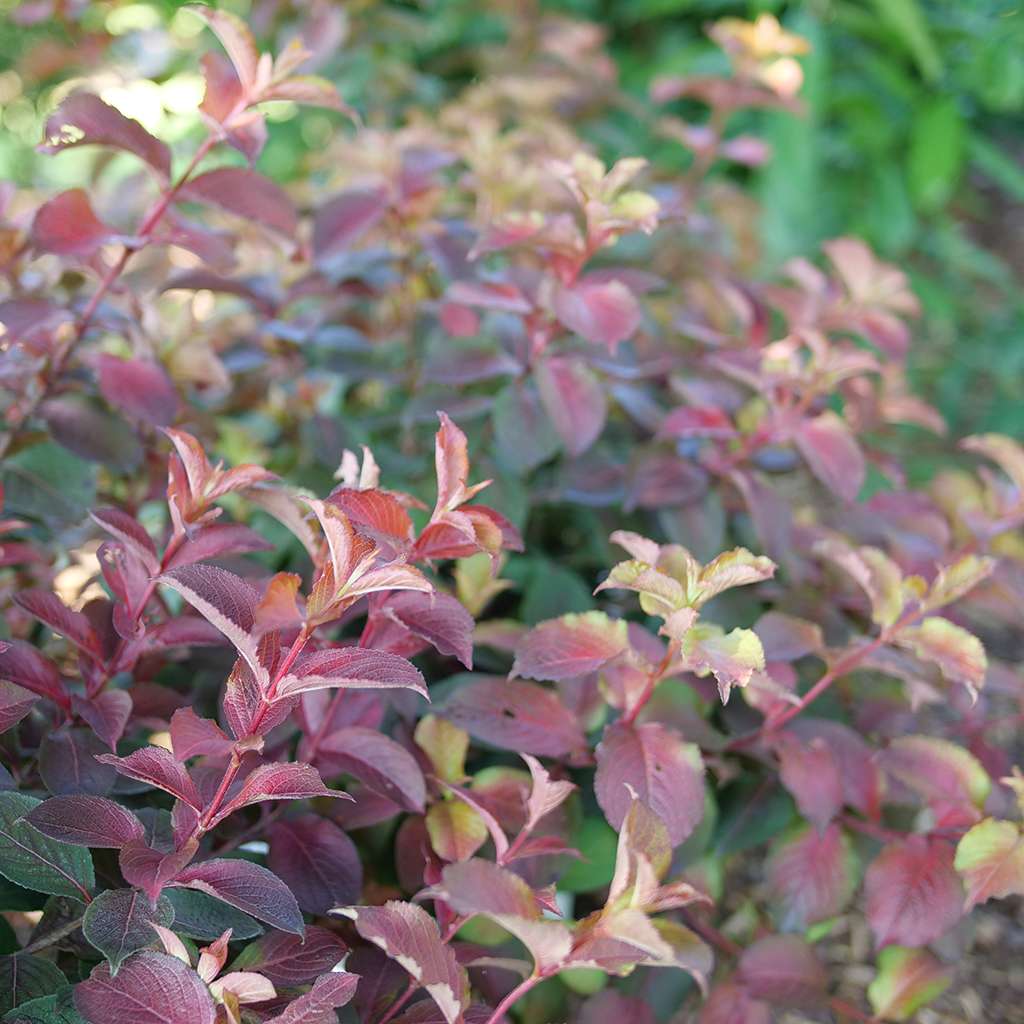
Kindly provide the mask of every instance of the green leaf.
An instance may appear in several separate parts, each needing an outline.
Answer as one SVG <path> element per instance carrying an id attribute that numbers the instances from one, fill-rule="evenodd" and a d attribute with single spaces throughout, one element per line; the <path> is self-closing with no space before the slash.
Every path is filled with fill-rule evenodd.
<path id="1" fill-rule="evenodd" d="M 4 1024 L 86 1024 L 85 1020 L 78 1012 L 73 1003 L 73 990 L 69 988 L 64 991 L 26 1001 L 3 1017 Z"/>
<path id="2" fill-rule="evenodd" d="M 232 928 L 232 937 L 237 940 L 253 938 L 263 933 L 262 927 L 248 915 L 219 900 L 198 891 L 174 886 L 166 891 L 166 896 L 173 908 L 175 932 L 202 941 L 214 941 L 228 928 Z"/>
<path id="3" fill-rule="evenodd" d="M 942 59 L 929 28 L 928 21 L 917 0 L 874 0 L 879 17 L 897 36 L 911 56 L 925 79 L 933 83 L 943 72 Z"/>
<path id="4" fill-rule="evenodd" d="M 0 792 L 0 874 L 25 888 L 54 895 L 87 898 L 95 883 L 92 859 L 87 849 L 59 842 L 44 836 L 22 819 L 23 815 L 39 804 L 39 800 L 18 793 Z"/>
<path id="5" fill-rule="evenodd" d="M 910 192 L 917 208 L 925 212 L 935 212 L 944 207 L 953 195 L 959 180 L 964 160 L 966 136 L 965 125 L 956 101 L 951 98 L 942 97 L 928 101 L 914 119 L 911 135 L 907 169 Z"/>
<path id="6" fill-rule="evenodd" d="M 138 890 L 127 888 L 105 891 L 95 898 L 86 911 L 83 922 L 83 933 L 86 939 L 105 956 L 111 966 L 111 974 L 116 975 L 118 968 L 127 956 L 153 943 L 156 938 L 153 924 L 169 927 L 174 922 L 174 908 L 166 897 L 160 897 L 154 904 L 147 895 Z"/>
<path id="7" fill-rule="evenodd" d="M 985 136 L 979 133 L 972 133 L 969 143 L 970 158 L 975 166 L 1017 202 L 1024 203 L 1024 171 L 1019 162 L 1009 155 Z"/>
<path id="8" fill-rule="evenodd" d="M 61 970 L 51 961 L 32 955 L 19 954 L 0 957 L 0 1012 L 5 1013 L 25 1002 L 56 993 L 68 985 L 67 979 Z"/>
<path id="9" fill-rule="evenodd" d="M 617 833 L 601 818 L 586 818 L 572 835 L 568 844 L 580 852 L 582 859 L 574 860 L 559 881 L 559 888 L 568 892 L 589 892 L 607 886 L 611 881 L 614 873 L 617 848 Z"/>

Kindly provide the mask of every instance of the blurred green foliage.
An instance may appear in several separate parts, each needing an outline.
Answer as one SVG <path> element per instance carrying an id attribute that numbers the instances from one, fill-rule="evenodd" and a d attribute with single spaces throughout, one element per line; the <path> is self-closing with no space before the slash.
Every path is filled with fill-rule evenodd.
<path id="1" fill-rule="evenodd" d="M 1024 435 L 1024 305 L 1019 288 L 1024 262 L 1024 10 L 1016 0 L 550 0 L 523 4 L 473 0 L 360 1 L 342 5 L 349 23 L 349 38 L 324 70 L 368 120 L 394 122 L 407 107 L 435 105 L 478 74 L 480 47 L 504 38 L 513 10 L 522 25 L 538 11 L 553 11 L 599 23 L 605 30 L 626 92 L 646 105 L 650 117 L 622 109 L 587 124 L 583 132 L 606 158 L 640 153 L 667 167 L 684 166 L 681 148 L 653 133 L 656 110 L 645 98 L 654 78 L 719 69 L 723 57 L 703 31 L 710 20 L 728 15 L 751 17 L 768 10 L 814 44 L 805 66 L 804 115 L 754 114 L 750 125 L 771 143 L 774 158 L 759 171 L 742 172 L 763 206 L 760 228 L 766 269 L 793 255 L 813 253 L 821 240 L 841 234 L 856 234 L 909 271 L 926 310 L 911 361 L 916 385 L 939 406 L 955 434 L 992 430 Z M 74 17 L 19 24 L 18 10 L 32 5 L 0 0 L 0 175 L 23 185 L 58 185 L 78 179 L 75 159 L 42 163 L 31 150 L 43 118 L 70 75 L 110 69 L 112 79 L 151 78 L 164 108 L 159 133 L 170 141 L 191 128 L 188 118 L 175 119 L 175 104 L 201 86 L 195 62 L 199 24 L 169 0 L 67 4 Z M 262 171 L 284 181 L 297 173 L 333 123 L 320 113 L 285 111 L 259 164 Z M 260 16 L 272 22 L 275 5 L 240 1 L 224 5 L 247 15 L 258 32 Z M 921 453 L 914 471 L 929 472 L 929 454 Z"/>

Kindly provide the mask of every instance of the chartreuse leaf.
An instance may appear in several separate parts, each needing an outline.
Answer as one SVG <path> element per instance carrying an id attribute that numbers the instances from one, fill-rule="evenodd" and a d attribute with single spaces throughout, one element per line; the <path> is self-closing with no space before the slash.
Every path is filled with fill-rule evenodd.
<path id="1" fill-rule="evenodd" d="M 1017 823 L 989 818 L 972 827 L 960 840 L 955 854 L 954 867 L 964 879 L 967 889 L 967 906 L 972 907 L 991 898 L 1000 898 L 1013 894 L 1024 894 L 1024 843 Z"/>
<path id="2" fill-rule="evenodd" d="M 910 1020 L 918 1010 L 939 996 L 950 984 L 951 972 L 942 966 L 934 956 L 925 950 L 894 946 L 883 949 L 878 958 L 878 973 L 868 988 L 868 997 L 877 1017 L 887 1021 L 900 1022 Z"/>
<path id="3" fill-rule="evenodd" d="M 56 841 L 45 836 L 23 820 L 23 816 L 41 802 L 27 795 L 4 791 L 0 796 L 0 872 L 11 881 L 25 888 L 54 895 L 87 898 L 96 882 L 89 850 Z"/>
<path id="4" fill-rule="evenodd" d="M 95 898 L 86 911 L 83 922 L 83 933 L 86 939 L 105 956 L 114 975 L 127 956 L 151 944 L 154 940 L 153 924 L 169 927 L 174 919 L 174 908 L 164 896 L 153 903 L 147 895 L 137 889 L 107 890 Z"/>

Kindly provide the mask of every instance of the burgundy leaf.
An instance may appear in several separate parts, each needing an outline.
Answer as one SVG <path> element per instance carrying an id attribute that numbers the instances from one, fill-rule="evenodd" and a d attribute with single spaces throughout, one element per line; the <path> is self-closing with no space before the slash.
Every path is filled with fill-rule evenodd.
<path id="1" fill-rule="evenodd" d="M 68 705 L 68 699 L 63 691 L 60 674 L 55 664 L 39 652 L 36 648 L 21 640 L 6 641 L 5 647 L 0 650 L 0 677 L 41 696 L 46 697 L 63 705 Z"/>
<path id="2" fill-rule="evenodd" d="M 53 593 L 40 590 L 27 590 L 16 595 L 14 599 L 24 609 L 50 627 L 55 632 L 64 636 L 82 650 L 93 657 L 98 656 L 100 649 L 100 642 L 89 620 L 83 613 L 70 609 Z M 11 650 L 5 653 L 3 663 L 10 663 L 12 651 L 18 650 L 21 658 L 27 658 L 21 650 L 12 646 Z M 28 686 L 22 679 L 11 675 L 11 680 Z"/>
<path id="3" fill-rule="evenodd" d="M 793 796 L 801 813 L 822 830 L 841 809 L 844 801 L 843 787 L 836 758 L 824 740 L 815 738 L 805 743 L 790 734 L 781 734 L 774 743 L 780 760 L 781 781 Z"/>
<path id="4" fill-rule="evenodd" d="M 390 595 L 382 610 L 384 614 L 398 621 L 409 630 L 432 645 L 439 653 L 456 657 L 467 668 L 472 668 L 472 637 L 474 626 L 473 617 L 456 598 L 438 591 L 427 593 L 409 591 Z"/>
<path id="5" fill-rule="evenodd" d="M 169 178 L 171 167 L 171 154 L 167 145 L 150 134 L 139 122 L 128 118 L 96 96 L 88 93 L 75 93 L 70 96 L 47 118 L 44 130 L 44 142 L 39 147 L 42 152 L 54 153 L 77 146 L 98 144 L 120 149 L 138 156 L 154 168 L 165 178 Z"/>
<path id="6" fill-rule="evenodd" d="M 0 680 L 0 733 L 6 732 L 25 717 L 39 699 L 38 695 L 14 683 L 4 680 Z"/>
<path id="7" fill-rule="evenodd" d="M 796 936 L 775 935 L 760 939 L 744 951 L 739 962 L 738 977 L 753 997 L 771 1003 L 786 1006 L 812 1006 L 823 998 L 826 984 L 825 972 L 812 947 Z"/>
<path id="8" fill-rule="evenodd" d="M 359 979 L 356 975 L 344 972 L 332 972 L 318 978 L 311 990 L 292 1001 L 283 1013 L 271 1017 L 265 1024 L 322 1024 L 334 1016 L 334 1010 L 347 1004 L 354 996 Z"/>
<path id="9" fill-rule="evenodd" d="M 320 762 L 326 774 L 346 773 L 353 775 L 374 791 L 398 804 L 407 811 L 422 813 L 425 805 L 426 791 L 422 772 L 416 760 L 404 747 L 373 729 L 352 726 L 338 730 L 323 740 L 319 747 Z"/>
<path id="10" fill-rule="evenodd" d="M 288 800 L 311 799 L 317 797 L 345 797 L 345 794 L 327 789 L 315 768 L 308 764 L 296 763 L 272 763 L 260 765 L 246 777 L 239 791 L 212 820 L 211 824 L 215 824 L 236 811 L 249 805 L 270 800 Z"/>
<path id="11" fill-rule="evenodd" d="M 320 261 L 345 251 L 376 224 L 387 211 L 389 202 L 388 192 L 384 187 L 354 188 L 341 193 L 320 207 L 314 216 L 313 233 L 313 250 L 316 260 Z"/>
<path id="12" fill-rule="evenodd" d="M 641 311 L 633 292 L 620 280 L 600 281 L 596 282 L 583 280 L 572 286 L 561 289 L 555 296 L 555 313 L 564 326 L 592 343 L 606 346 L 613 353 L 619 343 L 631 337 L 641 324 Z"/>
<path id="13" fill-rule="evenodd" d="M 30 824 L 45 835 L 61 842 L 94 848 L 119 848 L 143 836 L 143 827 L 138 818 L 128 810 L 110 799 L 87 795 L 53 796 L 34 807 L 25 817 Z"/>
<path id="14" fill-rule="evenodd" d="M 866 912 L 878 949 L 893 944 L 910 947 L 924 946 L 938 939 L 960 920 L 964 907 L 963 886 L 953 864 L 954 846 L 943 840 L 911 835 L 904 842 L 887 845 L 872 863 L 865 877 Z"/>
<path id="15" fill-rule="evenodd" d="M 165 426 L 173 422 L 178 412 L 180 401 L 178 393 L 163 367 L 157 362 L 137 358 L 123 359 L 104 353 L 99 355 L 99 385 L 101 393 L 108 403 L 126 413 L 130 418 L 141 420 L 153 426 Z"/>
<path id="16" fill-rule="evenodd" d="M 659 437 L 672 438 L 715 438 L 724 439 L 736 436 L 737 431 L 731 420 L 724 411 L 716 407 L 685 406 L 677 409 L 667 415 L 662 421 L 658 431 Z"/>
<path id="17" fill-rule="evenodd" d="M 174 880 L 174 885 L 196 889 L 220 900 L 276 928 L 299 935 L 304 935 L 304 924 L 297 902 L 288 887 L 272 872 L 256 864 L 241 859 L 212 859 L 191 866 L 180 872 Z"/>
<path id="18" fill-rule="evenodd" d="M 180 850 L 167 853 L 149 847 L 143 839 L 129 841 L 121 850 L 118 860 L 122 875 L 127 883 L 143 890 L 152 899 L 156 899 L 166 885 L 178 875 L 181 870 L 189 864 L 195 855 L 195 843 L 188 844 Z M 188 807 L 179 803 L 178 807 Z"/>
<path id="19" fill-rule="evenodd" d="M 256 608 L 260 598 L 256 589 L 240 577 L 221 568 L 205 565 L 190 565 L 171 570 L 160 577 L 160 581 L 177 591 L 233 644 L 248 665 L 261 689 L 269 680 L 267 671 L 260 659 L 258 651 L 258 640 L 254 633 Z"/>
<path id="20" fill-rule="evenodd" d="M 342 829 L 332 822 L 312 814 L 273 823 L 268 832 L 269 849 L 268 865 L 292 890 L 302 910 L 312 914 L 325 914 L 334 907 L 356 903 L 361 895 L 363 871 L 355 845 Z"/>
<path id="21" fill-rule="evenodd" d="M 202 174 L 188 181 L 181 191 L 183 197 L 205 202 L 248 220 L 257 222 L 289 239 L 294 235 L 298 221 L 297 213 L 286 193 L 274 182 L 253 170 L 234 167 L 222 167 Z"/>
<path id="22" fill-rule="evenodd" d="M 153 540 L 137 520 L 120 509 L 109 507 L 95 510 L 89 514 L 97 523 L 136 556 L 150 574 L 155 575 L 159 570 L 160 563 Z"/>
<path id="23" fill-rule="evenodd" d="M 194 756 L 209 755 L 226 755 L 234 744 L 213 720 L 200 718 L 191 707 L 184 707 L 175 711 L 170 721 L 170 735 L 175 758 L 181 763 Z"/>
<path id="24" fill-rule="evenodd" d="M 271 931 L 244 949 L 229 967 L 231 971 L 257 971 L 277 986 L 290 988 L 311 982 L 320 975 L 330 971 L 342 961 L 348 951 L 346 944 L 334 933 L 324 928 L 312 926 L 307 928 L 305 938 L 277 931 Z"/>
<path id="25" fill-rule="evenodd" d="M 529 632 L 517 648 L 513 673 L 528 678 L 560 681 L 593 672 L 625 651 L 628 646 L 626 621 L 612 619 L 602 612 L 593 612 L 573 613 L 541 623 Z"/>
<path id="26" fill-rule="evenodd" d="M 561 757 L 584 748 L 586 741 L 577 718 L 561 702 L 556 694 L 533 683 L 509 681 L 499 677 L 480 677 L 475 681 L 462 687 L 445 702 L 444 714 L 449 720 L 463 728 L 477 739 L 495 746 L 541 756 Z"/>
<path id="27" fill-rule="evenodd" d="M 280 680 L 277 690 L 278 698 L 315 690 L 335 688 L 367 689 L 410 688 L 426 697 L 427 693 L 422 674 L 406 659 L 390 653 L 357 647 L 344 647 L 310 652 L 300 657 L 292 670 Z"/>
<path id="28" fill-rule="evenodd" d="M 272 550 L 273 546 L 259 534 L 243 524 L 215 522 L 207 525 L 185 540 L 168 563 L 168 570 L 212 559 L 251 552 Z"/>
<path id="29" fill-rule="evenodd" d="M 114 231 L 100 220 L 95 213 L 86 192 L 81 189 L 73 189 L 62 193 L 40 206 L 36 213 L 31 230 L 32 243 L 37 251 L 84 258 L 91 256 L 96 250 L 116 237 Z"/>
<path id="30" fill-rule="evenodd" d="M 797 446 L 812 471 L 824 485 L 847 502 L 855 500 L 863 485 L 866 471 L 863 453 L 845 421 L 832 411 L 826 411 L 814 418 L 803 420 L 793 436 Z"/>
<path id="31" fill-rule="evenodd" d="M 163 747 L 149 746 L 135 751 L 126 757 L 120 757 L 110 754 L 99 755 L 96 759 L 102 763 L 111 766 L 121 774 L 163 790 L 197 809 L 202 808 L 202 801 L 191 778 L 183 765 L 177 761 L 173 754 Z"/>
<path id="32" fill-rule="evenodd" d="M 600 435 L 607 417 L 607 398 L 602 384 L 582 359 L 575 357 L 553 356 L 539 363 L 535 370 L 535 378 L 542 402 L 569 455 L 576 457 L 587 451 Z"/>
<path id="33" fill-rule="evenodd" d="M 451 947 L 443 943 L 437 924 L 420 906 L 390 900 L 382 906 L 360 906 L 347 908 L 339 912 L 352 919 L 361 937 L 377 946 L 394 959 L 429 993 L 443 1013 L 448 1024 L 456 1024 L 467 1002 L 465 976 Z"/>
<path id="34" fill-rule="evenodd" d="M 618 723 L 607 728 L 596 752 L 597 768 L 594 785 L 598 801 L 610 824 L 619 831 L 635 798 L 643 801 L 664 823 L 673 846 L 678 845 L 690 835 L 704 815 L 705 802 L 702 758 L 696 745 L 684 742 L 677 732 L 655 721 L 642 724 Z"/>
<path id="35" fill-rule="evenodd" d="M 48 733 L 39 746 L 39 771 L 48 790 L 55 795 L 69 795 L 87 793 L 95 795 L 105 795 L 109 793 L 116 781 L 117 773 L 110 767 L 99 762 L 98 758 L 104 756 L 105 746 L 90 729 L 62 728 Z"/>
<path id="36" fill-rule="evenodd" d="M 131 696 L 127 691 L 108 689 L 91 698 L 83 698 L 73 694 L 71 699 L 72 708 L 112 750 L 116 750 L 116 746 L 131 715 L 133 706 Z"/>
<path id="37" fill-rule="evenodd" d="M 869 747 L 859 735 L 850 728 L 837 722 L 800 716 L 789 725 L 788 729 L 806 742 L 818 738 L 828 747 L 838 767 L 844 796 L 844 803 L 856 809 L 869 818 L 877 820 L 880 812 L 884 782 L 881 770 Z"/>
<path id="38" fill-rule="evenodd" d="M 152 951 L 142 951 L 126 959 L 116 976 L 112 976 L 109 964 L 103 963 L 94 969 L 89 978 L 77 985 L 74 991 L 75 1007 L 89 1024 L 214 1024 L 216 1014 L 213 999 L 204 983 L 192 968 L 173 956 Z"/>

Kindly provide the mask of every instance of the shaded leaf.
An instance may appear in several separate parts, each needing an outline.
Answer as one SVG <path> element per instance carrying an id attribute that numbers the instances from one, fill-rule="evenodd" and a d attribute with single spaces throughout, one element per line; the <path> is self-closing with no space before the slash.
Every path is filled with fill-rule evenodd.
<path id="1" fill-rule="evenodd" d="M 267 835 L 269 844 L 268 865 L 291 889 L 301 909 L 312 914 L 325 914 L 334 907 L 351 903 L 361 897 L 363 870 L 355 845 L 345 832 L 331 821 L 311 814 L 272 823 Z"/>
<path id="2" fill-rule="evenodd" d="M 169 928 L 174 918 L 173 906 L 165 899 L 161 898 L 154 903 L 144 894 L 134 889 L 116 889 L 102 892 L 89 904 L 83 919 L 83 933 L 86 939 L 105 956 L 114 975 L 128 956 L 153 943 L 155 938 L 154 924 Z"/>

